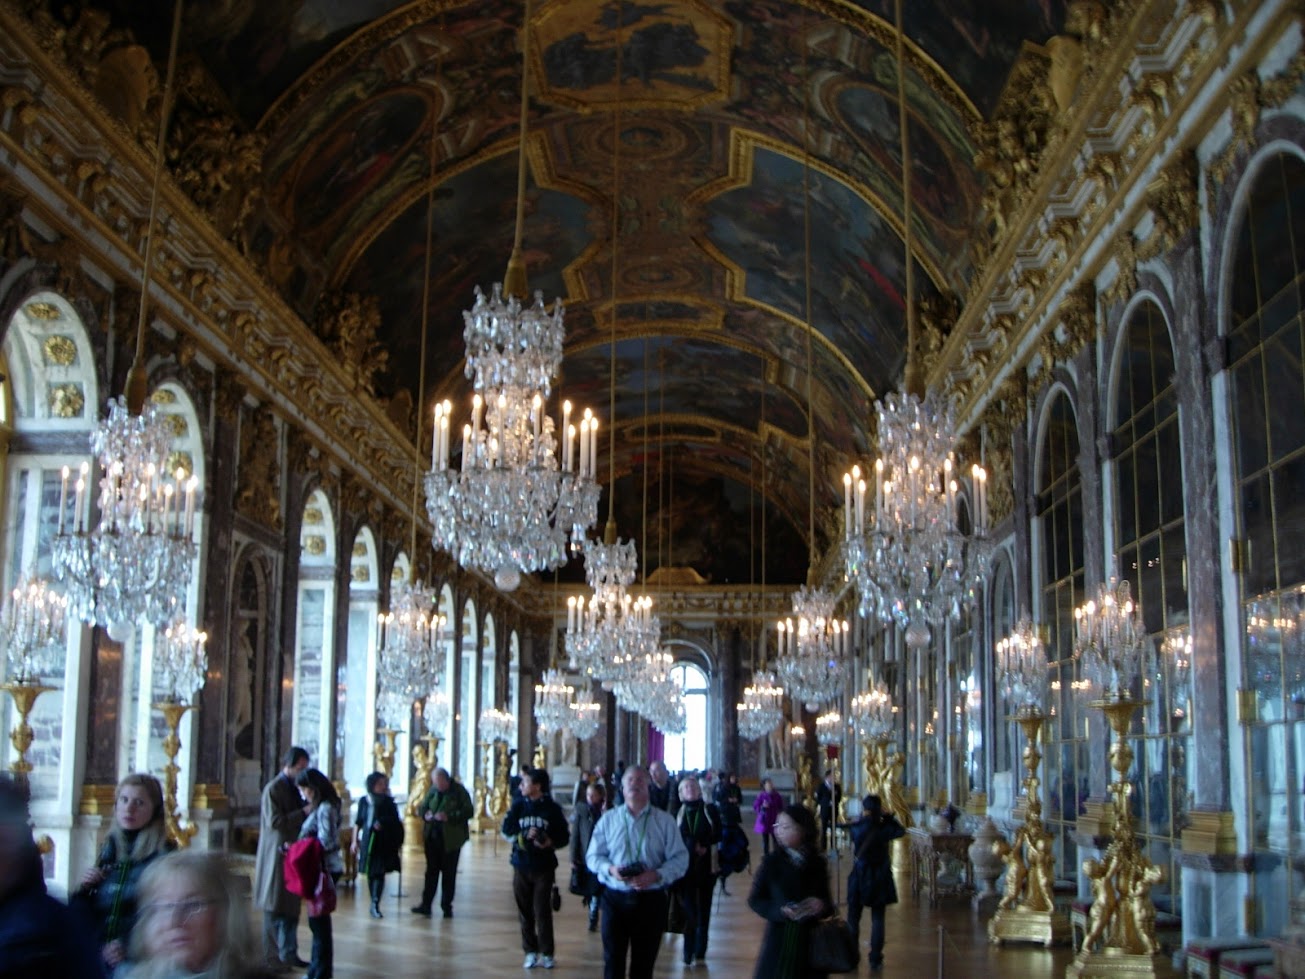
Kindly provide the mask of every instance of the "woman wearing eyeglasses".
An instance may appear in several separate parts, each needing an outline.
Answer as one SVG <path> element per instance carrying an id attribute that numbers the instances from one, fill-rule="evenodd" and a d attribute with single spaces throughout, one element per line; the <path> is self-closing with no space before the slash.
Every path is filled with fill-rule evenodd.
<path id="1" fill-rule="evenodd" d="M 112 975 L 125 958 L 137 916 L 139 882 L 146 867 L 175 847 L 167 838 L 162 788 L 158 780 L 146 773 L 125 776 L 116 791 L 113 826 L 98 857 L 96 865 L 84 875 L 74 898 L 99 926 L 99 939 L 107 971 Z"/>
<path id="2" fill-rule="evenodd" d="M 134 932 L 131 949 L 133 964 L 119 975 L 124 979 L 184 979 L 202 974 L 206 979 L 262 979 L 271 975 L 250 957 L 259 947 L 250 928 L 247 901 L 238 894 L 220 852 L 185 851 L 171 854 L 151 864 L 140 881 L 140 927 Z"/>

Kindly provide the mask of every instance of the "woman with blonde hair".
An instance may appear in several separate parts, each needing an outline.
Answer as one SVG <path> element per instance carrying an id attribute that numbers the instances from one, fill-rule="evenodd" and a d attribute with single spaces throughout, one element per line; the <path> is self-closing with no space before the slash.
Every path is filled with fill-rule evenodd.
<path id="1" fill-rule="evenodd" d="M 96 866 L 87 871 L 74 898 L 100 928 L 98 938 L 107 969 L 111 974 L 125 958 L 137 918 L 139 882 L 147 866 L 175 847 L 167 838 L 162 788 L 156 777 L 134 772 L 123 779 L 116 789 L 113 825 L 97 858 Z"/>
<path id="2" fill-rule="evenodd" d="M 202 974 L 207 979 L 261 979 L 269 974 L 252 958 L 259 948 L 249 921 L 248 901 L 238 893 L 221 853 L 210 851 L 186 851 L 173 853 L 153 863 L 140 879 L 140 928 L 133 934 L 132 951 L 134 962 L 122 979 L 182 979 Z"/>

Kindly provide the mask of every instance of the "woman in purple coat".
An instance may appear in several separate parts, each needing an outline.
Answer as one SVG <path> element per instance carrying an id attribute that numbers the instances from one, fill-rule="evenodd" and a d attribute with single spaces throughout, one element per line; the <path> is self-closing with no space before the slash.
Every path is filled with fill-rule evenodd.
<path id="1" fill-rule="evenodd" d="M 784 811 L 785 805 L 783 798 L 774 788 L 773 781 L 767 777 L 762 783 L 762 790 L 754 800 L 753 807 L 756 817 L 753 830 L 762 836 L 764 854 L 769 854 L 773 837 L 775 823 L 779 815 Z"/>

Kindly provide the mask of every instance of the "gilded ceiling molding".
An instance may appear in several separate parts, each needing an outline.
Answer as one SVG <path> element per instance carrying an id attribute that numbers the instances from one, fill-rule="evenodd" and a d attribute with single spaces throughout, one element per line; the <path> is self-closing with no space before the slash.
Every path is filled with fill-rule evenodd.
<path id="1" fill-rule="evenodd" d="M 245 411 L 240 434 L 240 448 L 235 502 L 236 510 L 252 520 L 277 531 L 282 528 L 280 444 L 280 433 L 273 411 L 265 404 Z"/>
<path id="2" fill-rule="evenodd" d="M 1183 238 L 1198 225 L 1200 216 L 1199 181 L 1199 164 L 1193 151 L 1187 150 L 1182 152 L 1159 173 L 1146 189 L 1146 202 L 1153 215 L 1154 221 L 1150 234 L 1138 246 L 1136 252 L 1137 262 L 1146 262 L 1174 249 Z"/>
<path id="3" fill-rule="evenodd" d="M 386 369 L 389 355 L 387 349 L 377 341 L 377 333 L 381 324 L 381 315 L 378 297 L 351 292 L 335 292 L 322 297 L 314 330 L 332 353 L 339 358 L 350 378 L 353 387 L 375 398 L 375 376 Z"/>
<path id="4" fill-rule="evenodd" d="M 965 385 L 960 418 L 972 424 L 997 379 L 1045 349 L 1035 332 L 1054 329 L 1059 321 L 1050 306 L 1078 278 L 1095 278 L 1103 267 L 1116 266 L 1115 281 L 1101 298 L 1109 303 L 1134 289 L 1138 246 L 1132 235 L 1143 207 L 1155 208 L 1157 243 L 1185 224 L 1192 187 L 1183 177 L 1187 163 L 1166 176 L 1150 196 L 1136 193 L 1138 182 L 1155 180 L 1178 127 L 1191 124 L 1189 109 L 1202 112 L 1194 132 L 1214 123 L 1223 105 L 1207 108 L 1195 101 L 1219 72 L 1247 71 L 1285 31 L 1284 21 L 1296 20 L 1297 13 L 1281 4 L 1277 16 L 1257 25 L 1261 33 L 1249 40 L 1244 34 L 1258 10 L 1240 9 L 1228 22 L 1210 2 L 1175 5 L 1167 0 L 1083 4 L 1084 21 L 1071 16 L 1066 29 L 1071 41 L 1094 52 L 1079 69 L 1073 58 L 1057 57 L 1057 44 L 1047 45 L 1053 61 L 1047 80 L 1057 115 L 1038 154 L 1028 153 L 1015 127 L 1001 125 L 1001 107 L 984 135 L 981 166 L 993 176 L 987 200 L 994 230 L 988 262 L 977 273 L 956 329 L 930 373 L 930 382 L 956 376 L 968 351 L 982 347 L 993 309 L 1015 312 L 1018 319 L 1009 345 L 987 368 L 988 375 Z M 1044 274 L 1030 277 L 1028 268 L 1037 266 Z M 1041 95 L 1031 101 L 1040 111 Z M 1239 63 L 1228 64 L 1235 51 Z"/>
<path id="5" fill-rule="evenodd" d="M 153 283 L 161 312 L 192 339 L 207 357 L 244 375 L 259 400 L 276 402 L 284 415 L 295 417 L 338 457 L 373 481 L 377 492 L 396 501 L 411 499 L 411 448 L 374 400 L 351 396 L 357 383 L 337 357 L 331 355 L 264 279 L 214 227 L 211 221 L 171 179 L 163 180 L 162 209 L 172 217 L 157 258 L 164 273 Z M 45 54 L 31 35 L 32 22 L 17 15 L 14 3 L 0 3 L 0 62 L 7 65 L 5 103 L 23 110 L 1 116 L 0 150 L 10 157 L 28 195 L 26 210 L 58 235 L 95 242 L 91 247 L 105 275 L 123 282 L 138 276 L 146 223 L 149 154 L 70 73 L 62 60 Z M 22 231 L 5 231 L 7 248 L 13 248 Z"/>

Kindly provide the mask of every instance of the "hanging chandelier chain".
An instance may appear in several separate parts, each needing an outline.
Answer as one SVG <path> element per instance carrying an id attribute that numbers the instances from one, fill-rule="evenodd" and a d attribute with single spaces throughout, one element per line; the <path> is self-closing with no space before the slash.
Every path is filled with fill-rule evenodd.
<path id="1" fill-rule="evenodd" d="M 905 391 L 921 396 L 924 392 L 917 359 L 917 346 L 918 342 L 915 300 L 914 266 L 912 252 L 912 179 L 910 157 L 909 129 L 905 81 L 905 53 L 902 0 L 895 0 L 895 14 L 896 76 L 898 95 L 899 136 L 903 161 L 902 174 L 903 200 L 903 234 L 905 253 L 905 281 L 907 344 L 905 376 Z"/>

